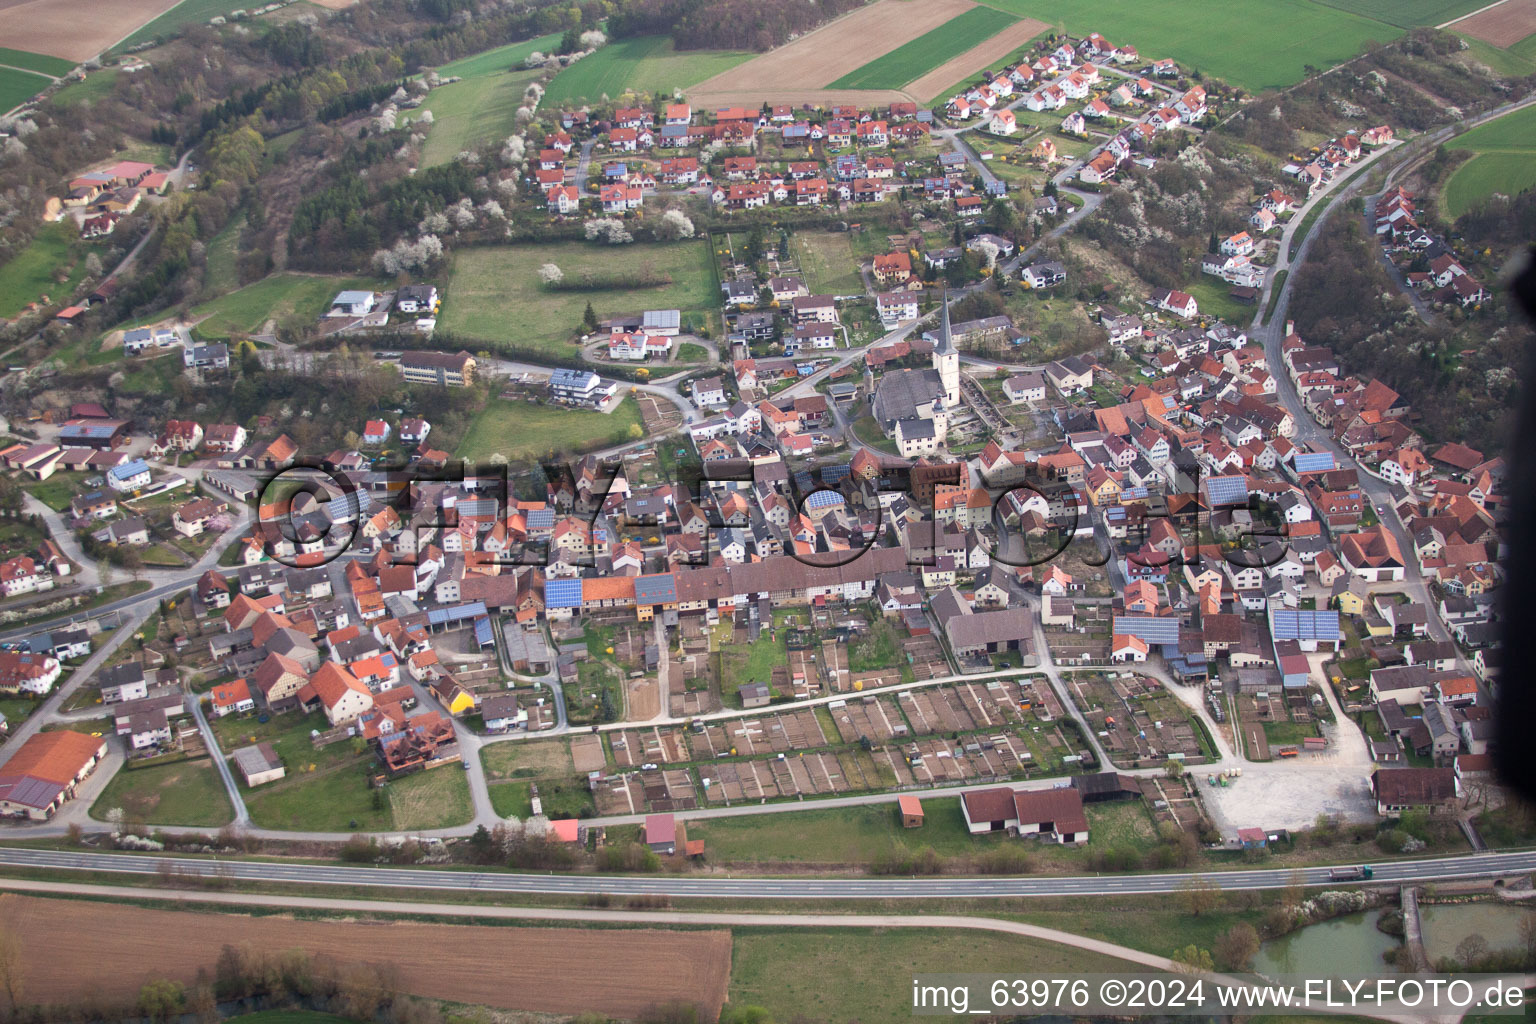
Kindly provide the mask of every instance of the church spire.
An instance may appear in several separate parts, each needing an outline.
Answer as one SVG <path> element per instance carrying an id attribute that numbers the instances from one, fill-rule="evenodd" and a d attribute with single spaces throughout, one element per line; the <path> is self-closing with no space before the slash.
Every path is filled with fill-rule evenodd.
<path id="1" fill-rule="evenodd" d="M 940 354 L 947 354 L 953 352 L 954 348 L 951 333 L 950 319 L 948 305 L 947 284 L 941 294 L 941 314 L 939 336 L 936 342 L 935 353 Z"/>

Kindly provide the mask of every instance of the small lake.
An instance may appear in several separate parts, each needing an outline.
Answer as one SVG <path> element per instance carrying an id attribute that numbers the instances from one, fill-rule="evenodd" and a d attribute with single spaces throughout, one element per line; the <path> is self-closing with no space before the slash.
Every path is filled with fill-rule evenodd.
<path id="1" fill-rule="evenodd" d="M 1431 963 L 1442 957 L 1454 957 L 1457 945 L 1469 935 L 1479 934 L 1493 951 L 1517 948 L 1523 945 L 1519 930 L 1521 920 L 1536 913 L 1536 908 L 1488 902 L 1467 904 L 1420 906 L 1426 952 Z"/>
<path id="2" fill-rule="evenodd" d="M 1254 960 L 1253 969 L 1264 975 L 1295 974 L 1317 977 L 1345 977 L 1376 976 L 1393 970 L 1382 957 L 1399 944 L 1398 940 L 1377 930 L 1376 924 L 1383 910 L 1379 909 L 1347 915 L 1303 928 L 1286 936 L 1263 943 Z M 1488 902 L 1420 907 L 1426 953 L 1431 963 L 1442 957 L 1454 957 L 1457 945 L 1470 934 L 1482 935 L 1491 950 L 1517 948 L 1523 943 L 1519 931 L 1521 919 L 1536 913 L 1536 908 Z"/>
<path id="3" fill-rule="evenodd" d="M 1264 942 L 1254 960 L 1253 970 L 1265 975 L 1294 974 L 1320 978 L 1373 977 L 1392 970 L 1382 956 L 1399 945 L 1396 939 L 1379 931 L 1375 925 L 1383 911 L 1377 909 L 1347 915 L 1299 929 L 1281 938 Z"/>

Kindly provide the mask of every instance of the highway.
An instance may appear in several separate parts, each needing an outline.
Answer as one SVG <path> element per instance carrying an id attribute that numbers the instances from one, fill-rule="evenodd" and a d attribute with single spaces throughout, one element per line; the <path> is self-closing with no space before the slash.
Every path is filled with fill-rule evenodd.
<path id="1" fill-rule="evenodd" d="M 167 872 L 230 881 L 526 894 L 607 895 L 662 895 L 681 898 L 839 900 L 856 899 L 999 899 L 1020 897 L 1176 893 L 1196 876 L 1225 890 L 1284 889 L 1300 880 L 1311 886 L 1330 884 L 1328 867 L 1134 875 L 946 878 L 797 878 L 586 875 L 467 871 L 186 858 L 0 847 L 0 865 L 38 869 L 164 876 Z M 1397 885 L 1523 873 L 1536 870 L 1536 850 L 1390 862 L 1376 865 L 1372 884 Z"/>

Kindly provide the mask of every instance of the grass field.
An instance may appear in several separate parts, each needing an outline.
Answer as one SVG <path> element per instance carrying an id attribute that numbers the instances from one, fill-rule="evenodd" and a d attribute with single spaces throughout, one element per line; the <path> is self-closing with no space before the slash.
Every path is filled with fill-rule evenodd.
<path id="1" fill-rule="evenodd" d="M 1402 35 L 1402 29 L 1308 0 L 1151 0 L 1133 5 L 1113 0 L 1084 0 L 1065 6 L 1046 0 L 984 0 L 987 5 L 1018 16 L 1033 17 L 1078 36 L 1099 30 L 1116 43 L 1134 44 L 1146 59 L 1172 57 L 1187 70 L 1195 69 L 1251 91 L 1289 86 L 1304 78 L 1304 66 L 1329 67 L 1355 55 L 1366 40 L 1384 42 Z"/>
<path id="2" fill-rule="evenodd" d="M 297 830 L 343 831 L 353 830 L 374 831 L 444 827 L 466 823 L 472 816 L 472 806 L 464 774 L 455 764 L 390 782 L 377 808 L 360 764 L 321 772 L 295 781 L 292 776 L 274 783 L 251 792 L 246 798 L 254 822 L 269 827 Z"/>
<path id="3" fill-rule="evenodd" d="M 25 102 L 52 83 L 52 79 L 33 72 L 0 67 L 0 113 L 11 110 Z"/>
<path id="4" fill-rule="evenodd" d="M 1486 5 L 1489 0 L 1316 0 L 1324 5 L 1403 28 L 1438 25 L 1470 13 Z"/>
<path id="5" fill-rule="evenodd" d="M 368 279 L 315 276 L 292 273 L 278 273 L 194 308 L 191 312 L 194 317 L 207 317 L 197 327 L 198 335 L 208 339 L 226 339 L 234 334 L 257 331 L 269 318 L 279 319 L 290 314 L 317 317 L 326 311 L 337 292 L 345 289 L 374 287 L 376 283 Z"/>
<path id="6" fill-rule="evenodd" d="M 89 74 L 82 80 L 67 84 L 54 93 L 51 100 L 54 104 L 67 107 L 83 104 L 93 104 L 111 93 L 116 82 L 122 72 L 116 68 L 107 68 Z"/>
<path id="7" fill-rule="evenodd" d="M 229 1024 L 343 1024 L 349 1019 L 332 1014 L 307 1011 L 284 1010 L 280 1011 L 265 1011 L 228 1018 Z"/>
<path id="8" fill-rule="evenodd" d="M 479 247 L 455 253 L 440 328 L 482 340 L 545 348 L 553 355 L 572 357 L 577 350 L 571 343 L 589 300 L 600 318 L 652 308 L 678 308 L 684 311 L 712 309 L 718 305 L 718 287 L 707 239 L 660 245 L 601 246 L 578 243 L 551 244 L 534 247 Z M 585 274 L 618 275 L 639 271 L 670 274 L 672 283 L 660 287 L 548 292 L 537 279 L 540 265 L 551 262 L 563 269 L 567 283 Z"/>
<path id="9" fill-rule="evenodd" d="M 914 849 L 929 845 L 940 855 L 967 855 L 990 847 L 996 839 L 971 839 L 964 825 L 957 798 L 924 798 L 925 825 L 917 829 L 902 829 L 896 814 L 895 796 L 887 802 L 843 808 L 695 820 L 688 823 L 689 839 L 705 839 L 708 859 L 716 863 L 804 862 L 853 864 L 866 863 L 899 840 Z"/>
<path id="10" fill-rule="evenodd" d="M 83 244 L 77 238 L 66 221 L 42 226 L 32 241 L 14 258 L 0 267 L 0 317 L 13 317 L 29 303 L 46 295 L 57 303 L 69 296 L 84 276 Z M 62 284 L 54 277 L 64 266 L 70 266 L 67 278 Z"/>
<path id="11" fill-rule="evenodd" d="M 35 72 L 53 77 L 62 77 L 75 67 L 74 62 L 62 58 L 4 47 L 0 47 L 0 64 Z"/>
<path id="12" fill-rule="evenodd" d="M 791 246 L 807 284 L 814 294 L 855 294 L 863 292 L 864 287 L 847 233 L 806 231 L 795 233 L 792 237 Z"/>
<path id="13" fill-rule="evenodd" d="M 466 823 L 473 815 L 465 774 L 455 764 L 395 780 L 377 794 L 369 788 L 365 773 L 377 766 L 362 740 L 344 740 L 316 749 L 310 740 L 310 730 L 325 727 L 324 719 L 287 712 L 261 724 L 253 718 L 217 719 L 212 725 L 224 753 L 254 742 L 270 742 L 288 770 L 285 778 L 243 792 L 253 820 L 257 825 L 292 830 L 343 831 L 378 831 L 443 827 Z"/>
<path id="14" fill-rule="evenodd" d="M 434 119 L 423 147 L 421 163 L 428 167 L 447 163 L 460 152 L 487 145 L 499 149 L 502 140 L 513 132 L 516 125 L 515 115 L 527 86 L 540 76 L 536 70 L 478 75 L 432 89 L 421 108 L 431 111 Z"/>
<path id="15" fill-rule="evenodd" d="M 1445 187 L 1445 210 L 1452 219 L 1458 217 L 1496 192 L 1514 195 L 1536 186 L 1536 107 L 1526 107 L 1472 129 L 1448 143 L 1448 148 L 1468 150 L 1478 154 L 1454 172 Z"/>
<path id="16" fill-rule="evenodd" d="M 245 213 L 241 212 L 230 218 L 229 222 L 209 241 L 206 252 L 206 279 L 215 291 L 232 288 L 238 283 L 237 246 L 247 221 Z"/>
<path id="17" fill-rule="evenodd" d="M 1536 35 L 1531 36 L 1507 48 L 1496 47 L 1484 40 L 1458 33 L 1468 47 L 1464 55 L 1471 60 L 1485 65 L 1500 76 L 1519 77 L 1536 73 Z"/>
<path id="18" fill-rule="evenodd" d="M 912 1015 L 910 980 L 915 974 L 959 971 L 999 974 L 1042 973 L 1125 972 L 1126 961 L 1018 936 L 938 929 L 738 929 L 733 930 L 730 1004 L 764 1006 L 780 1021 L 811 1019 L 831 1024 L 904 1020 Z"/>
<path id="19" fill-rule="evenodd" d="M 111 808 L 122 808 L 128 821 L 159 825 L 217 828 L 229 823 L 233 817 L 232 807 L 215 767 L 207 758 L 131 770 L 119 770 L 92 807 L 92 816 L 103 821 Z"/>
<path id="20" fill-rule="evenodd" d="M 1195 297 L 1201 313 L 1220 317 L 1229 324 L 1242 325 L 1251 320 L 1255 311 L 1253 306 L 1240 303 L 1230 296 L 1231 285 L 1213 276 L 1202 274 L 1198 279 L 1185 286 L 1183 290 Z"/>
<path id="21" fill-rule="evenodd" d="M 485 745 L 480 752 L 488 783 L 488 791 L 494 808 L 499 815 L 526 818 L 531 814 L 531 785 L 538 784 L 543 814 L 552 819 L 590 815 L 595 808 L 584 777 L 576 773 L 568 740 L 559 739 Z"/>
<path id="22" fill-rule="evenodd" d="M 828 87 L 835 89 L 897 89 L 942 65 L 950 59 L 978 45 L 1015 22 L 1017 18 L 993 7 L 976 7 L 830 83 Z"/>
<path id="23" fill-rule="evenodd" d="M 1445 199 L 1447 214 L 1454 219 L 1486 200 L 1496 192 L 1512 196 L 1536 187 L 1536 147 L 1527 152 L 1500 152 L 1479 154 L 1456 171 L 1446 184 Z"/>
<path id="24" fill-rule="evenodd" d="M 570 104 L 580 101 L 597 102 L 604 96 L 615 98 L 628 91 L 648 93 L 658 97 L 670 96 L 674 90 L 684 89 L 731 68 L 755 55 L 747 52 L 703 51 L 675 52 L 669 36 L 644 36 L 611 43 L 559 73 L 549 83 L 544 101 L 546 105 Z"/>
<path id="25" fill-rule="evenodd" d="M 626 398 L 612 414 L 516 401 L 493 400 L 476 416 L 455 453 L 457 457 L 473 462 L 482 461 L 498 453 L 513 461 L 543 457 L 553 451 L 572 451 L 600 443 L 619 444 L 632 440 L 629 428 L 642 422 L 638 406 L 632 398 Z"/>
<path id="26" fill-rule="evenodd" d="M 535 52 L 547 53 L 561 41 L 562 33 L 554 33 L 529 40 L 513 43 L 454 61 L 438 68 L 438 73 L 444 77 L 460 77 L 466 79 L 510 71 Z"/>
<path id="27" fill-rule="evenodd" d="M 174 34 L 189 24 L 205 23 L 215 16 L 227 16 L 231 11 L 256 6 L 242 0 L 182 0 L 178 4 L 146 24 L 122 42 L 121 47 L 127 49 L 144 42 L 160 39 Z"/>

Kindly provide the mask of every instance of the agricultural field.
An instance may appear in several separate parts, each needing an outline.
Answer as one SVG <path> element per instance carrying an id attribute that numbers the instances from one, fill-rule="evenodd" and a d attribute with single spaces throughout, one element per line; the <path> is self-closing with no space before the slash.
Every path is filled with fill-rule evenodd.
<path id="1" fill-rule="evenodd" d="M 279 320 L 291 314 L 313 319 L 327 311 L 331 300 L 339 290 L 376 287 L 378 283 L 370 279 L 330 277 L 295 273 L 277 273 L 194 308 L 191 312 L 192 318 L 203 318 L 197 325 L 197 333 L 201 338 L 218 340 L 227 339 L 238 333 L 258 332 L 268 319 Z"/>
<path id="2" fill-rule="evenodd" d="M 206 757 L 171 764 L 119 770 L 92 807 L 92 815 L 104 821 L 109 810 L 121 808 L 127 821 L 154 825 L 217 828 L 229 823 L 233 816 L 233 810 L 215 766 Z"/>
<path id="3" fill-rule="evenodd" d="M 1454 31 L 1516 53 L 1527 60 L 1536 58 L 1536 0 L 1508 0 L 1492 8 L 1473 15 L 1455 24 Z"/>
<path id="4" fill-rule="evenodd" d="M 516 126 L 515 115 L 527 86 L 539 78 L 540 71 L 528 70 L 479 75 L 435 88 L 429 93 L 420 109 L 432 112 L 433 121 L 422 149 L 421 163 L 425 168 L 446 163 L 461 152 L 488 145 L 498 150 L 503 139 L 512 133 Z"/>
<path id="5" fill-rule="evenodd" d="M 845 102 L 867 105 L 905 98 L 893 90 L 832 90 L 818 85 L 852 73 L 868 63 L 941 26 L 975 7 L 969 0 L 879 0 L 832 21 L 788 43 L 701 82 L 689 90 L 689 99 L 705 109 L 740 104 L 754 107 L 765 101 L 784 103 L 822 103 Z"/>
<path id="6" fill-rule="evenodd" d="M 1536 107 L 1526 107 L 1472 129 L 1448 143 L 1448 148 L 1468 150 L 1476 155 L 1452 174 L 1445 185 L 1445 206 L 1448 217 L 1456 218 L 1497 192 L 1512 196 L 1536 186 Z"/>
<path id="7" fill-rule="evenodd" d="M 1485 6 L 1489 0 L 1316 0 L 1321 4 L 1399 27 L 1435 26 L 1464 16 Z"/>
<path id="8" fill-rule="evenodd" d="M 910 41 L 829 83 L 829 88 L 844 89 L 880 88 L 898 89 L 1013 25 L 1019 19 L 994 8 L 974 7 L 944 24 Z"/>
<path id="9" fill-rule="evenodd" d="M 211 972 L 220 947 L 230 944 L 277 950 L 298 948 L 323 955 L 343 966 L 375 963 L 378 950 L 431 950 L 431 956 L 404 956 L 391 966 L 402 991 L 428 998 L 564 1016 L 585 1011 L 632 1020 L 653 1005 L 684 994 L 701 1004 L 712 1021 L 724 1001 L 730 970 L 730 931 L 595 930 L 585 931 L 380 920 L 303 920 L 152 909 L 126 905 L 6 895 L 0 898 L 0 916 L 28 939 L 21 957 L 29 1001 L 45 1003 L 78 999 L 82 976 L 90 976 L 95 990 L 109 997 L 134 996 L 147 978 L 167 978 L 191 985 L 200 969 Z"/>
<path id="10" fill-rule="evenodd" d="M 548 85 L 544 103 L 555 107 L 583 102 L 597 102 L 604 96 L 615 98 L 626 92 L 647 93 L 657 97 L 666 97 L 728 70 L 755 56 L 748 52 L 708 51 L 675 52 L 669 36 L 646 36 L 609 43 L 592 54 L 558 73 Z"/>
<path id="11" fill-rule="evenodd" d="M 1019 936 L 936 929 L 739 929 L 734 933 L 730 993 L 731 1003 L 764 1006 L 779 1020 L 809 1019 L 844 1024 L 855 1021 L 894 1021 L 910 1017 L 912 996 L 905 983 L 893 985 L 892 978 L 908 979 L 917 974 L 955 971 L 1012 974 L 1025 970 L 1034 973 L 1124 972 L 1126 961 Z"/>
<path id="12" fill-rule="evenodd" d="M 16 50 L 59 57 L 74 62 L 86 60 L 115 45 L 176 5 L 175 0 L 115 0 L 111 3 L 101 3 L 96 0 L 22 0 L 5 6 L 6 43 Z M 232 8 L 240 5 L 230 1 L 226 6 Z"/>
<path id="13" fill-rule="evenodd" d="M 0 112 L 9 111 L 25 102 L 42 90 L 52 84 L 52 79 L 40 74 L 8 67 L 0 67 Z"/>
<path id="14" fill-rule="evenodd" d="M 512 461 L 536 459 L 558 451 L 576 451 L 596 445 L 617 445 L 633 440 L 632 428 L 641 425 L 641 416 L 634 399 L 627 396 L 612 413 L 533 404 L 529 402 L 493 399 L 473 420 L 455 453 L 456 457 L 472 462 L 481 462 L 498 453 Z"/>
<path id="15" fill-rule="evenodd" d="M 717 279 L 706 239 L 671 244 L 619 247 L 569 243 L 522 247 L 481 247 L 455 253 L 439 328 L 470 338 L 543 348 L 555 356 L 572 357 L 575 353 L 574 338 L 589 300 L 599 318 L 652 308 L 678 308 L 686 312 L 716 308 L 719 300 Z M 629 274 L 669 275 L 672 283 L 648 287 L 550 291 L 542 286 L 537 272 L 545 262 L 560 266 L 566 282 L 578 281 L 585 273 L 616 281 Z"/>
<path id="16" fill-rule="evenodd" d="M 1448 181 L 1445 190 L 1445 204 L 1447 215 L 1454 219 L 1498 193 L 1512 196 L 1536 187 L 1536 148 L 1526 152 L 1497 152 L 1480 154 L 1458 169 Z"/>
<path id="17" fill-rule="evenodd" d="M 1144 58 L 1173 57 L 1186 70 L 1198 70 L 1250 91 L 1290 86 L 1304 78 L 1305 66 L 1328 67 L 1354 56 L 1366 41 L 1384 42 L 1402 35 L 1402 29 L 1308 0 L 1233 0 L 1229 3 L 1203 6 L 1198 18 L 1193 18 L 1183 0 L 1152 0 L 1131 6 L 1114 0 L 1083 0 L 1066 7 L 1043 0 L 987 0 L 987 5 L 1019 16 L 1037 18 L 1078 36 L 1099 30 L 1116 43 L 1127 42 L 1136 46 Z"/>
<path id="18" fill-rule="evenodd" d="M 61 77 L 75 68 L 74 62 L 62 58 L 5 47 L 0 47 L 0 65 L 33 72 L 53 78 Z"/>
<path id="19" fill-rule="evenodd" d="M 1021 19 L 974 47 L 959 54 L 906 85 L 904 90 L 922 104 L 927 96 L 939 100 L 946 99 L 977 79 L 981 71 L 1015 62 L 1030 42 L 1050 29 L 1045 23 L 1031 19 Z"/>

